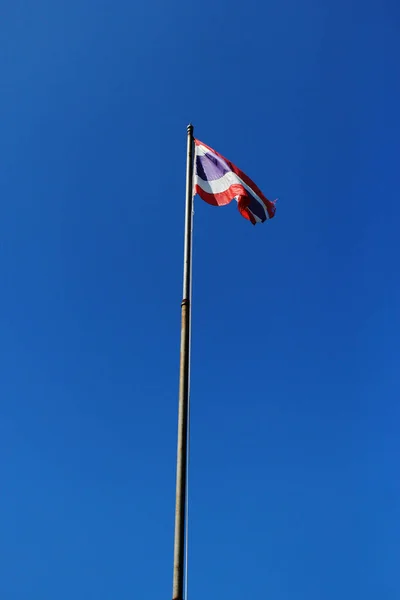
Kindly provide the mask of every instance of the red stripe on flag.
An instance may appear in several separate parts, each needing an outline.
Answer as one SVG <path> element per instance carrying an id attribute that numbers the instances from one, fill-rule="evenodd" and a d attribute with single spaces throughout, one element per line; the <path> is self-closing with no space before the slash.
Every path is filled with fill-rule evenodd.
<path id="1" fill-rule="evenodd" d="M 228 204 L 237 197 L 248 198 L 248 192 L 241 184 L 234 184 L 223 192 L 211 194 L 203 190 L 200 186 L 196 184 L 195 189 L 195 193 L 199 195 L 204 201 L 214 206 L 223 206 Z M 273 218 L 275 214 L 275 203 L 266 199 L 263 203 L 269 218 Z M 239 209 L 242 214 L 240 206 Z M 245 208 L 242 203 L 243 209 Z M 249 203 L 250 199 L 246 205 Z"/>
<path id="2" fill-rule="evenodd" d="M 234 184 L 224 191 L 219 193 L 211 194 L 203 190 L 200 186 L 196 184 L 195 189 L 196 193 L 206 202 L 212 205 L 217 206 L 223 206 L 228 204 L 234 199 L 239 196 L 244 196 L 248 194 L 247 190 L 243 186 L 239 184 Z"/>
<path id="3" fill-rule="evenodd" d="M 249 208 L 250 198 L 246 189 L 239 184 L 234 184 L 224 192 L 213 194 L 206 192 L 196 184 L 195 189 L 195 193 L 199 195 L 204 201 L 214 206 L 223 206 L 228 204 L 234 199 L 239 198 L 238 203 L 238 209 L 242 216 L 248 220 L 254 225 L 256 224 L 256 220 Z M 275 211 L 275 206 L 273 202 L 267 200 L 267 204 L 264 204 L 264 208 L 269 218 L 273 218 Z"/>

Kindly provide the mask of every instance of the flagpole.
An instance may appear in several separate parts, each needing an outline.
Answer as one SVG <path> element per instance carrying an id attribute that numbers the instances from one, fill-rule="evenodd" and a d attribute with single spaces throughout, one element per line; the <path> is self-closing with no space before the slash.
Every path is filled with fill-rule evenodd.
<path id="1" fill-rule="evenodd" d="M 187 472 L 189 412 L 190 374 L 190 349 L 191 315 L 192 261 L 193 196 L 193 148 L 194 144 L 193 127 L 191 123 L 187 128 L 187 156 L 186 179 L 186 199 L 185 222 L 183 284 L 183 297 L 181 305 L 181 328 L 179 393 L 177 451 L 175 525 L 174 550 L 173 589 L 173 600 L 183 600 L 185 556 L 185 532 Z"/>

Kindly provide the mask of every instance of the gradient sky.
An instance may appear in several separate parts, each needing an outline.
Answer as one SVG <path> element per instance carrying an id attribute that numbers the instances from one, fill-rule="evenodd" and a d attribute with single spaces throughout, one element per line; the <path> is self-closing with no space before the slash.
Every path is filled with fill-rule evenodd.
<path id="1" fill-rule="evenodd" d="M 5 600 L 171 600 L 178 366 L 185 181 L 186 125 L 192 120 L 197 137 L 229 158 L 254 179 L 269 198 L 279 197 L 276 219 L 254 228 L 242 218 L 234 205 L 218 209 L 195 200 L 189 599 L 344 600 L 396 600 L 400 597 L 399 360 L 400 356 L 399 205 L 400 9 L 395 0 L 304 0 L 186 2 L 106 0 L 8 0 L 1 2 L 0 274 L 0 399 L 0 597 Z"/>

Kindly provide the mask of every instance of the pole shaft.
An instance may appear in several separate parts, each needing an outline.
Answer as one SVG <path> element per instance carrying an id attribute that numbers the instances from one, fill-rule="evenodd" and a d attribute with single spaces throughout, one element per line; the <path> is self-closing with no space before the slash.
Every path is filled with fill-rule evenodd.
<path id="1" fill-rule="evenodd" d="M 183 287 L 183 298 L 181 306 L 181 329 L 180 364 L 177 453 L 175 525 L 173 583 L 173 600 L 183 600 L 185 545 L 185 523 L 187 475 L 188 433 L 188 417 L 190 368 L 191 302 L 192 274 L 192 234 L 193 212 L 193 126 L 189 125 L 187 129 L 187 159 L 186 182 L 186 202 L 184 252 Z"/>

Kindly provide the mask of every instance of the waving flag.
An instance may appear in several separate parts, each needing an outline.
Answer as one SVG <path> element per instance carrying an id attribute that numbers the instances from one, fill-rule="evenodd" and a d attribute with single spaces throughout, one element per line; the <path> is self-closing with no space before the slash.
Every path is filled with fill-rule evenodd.
<path id="1" fill-rule="evenodd" d="M 250 178 L 229 161 L 210 147 L 195 139 L 194 192 L 198 194 L 203 200 L 212 205 L 221 206 L 228 204 L 234 199 L 237 201 L 239 210 L 243 217 L 251 221 L 254 225 L 274 217 L 275 213 L 275 202 L 268 200 Z"/>

